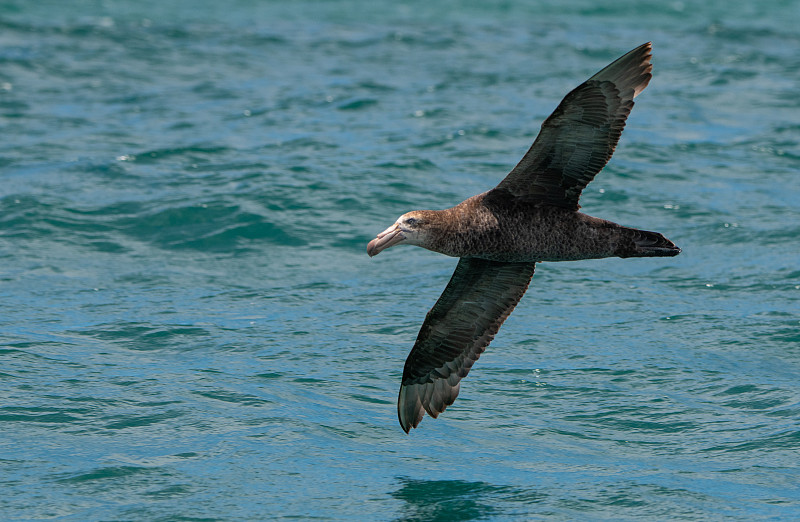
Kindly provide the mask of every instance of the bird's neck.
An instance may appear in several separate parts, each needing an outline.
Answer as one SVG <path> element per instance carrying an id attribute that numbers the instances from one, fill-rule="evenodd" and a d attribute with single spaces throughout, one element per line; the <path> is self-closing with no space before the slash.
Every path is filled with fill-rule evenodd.
<path id="1" fill-rule="evenodd" d="M 450 256 L 459 257 L 470 254 L 473 249 L 474 240 L 489 228 L 496 227 L 497 221 L 494 215 L 481 204 L 483 194 L 468 199 L 456 206 L 442 210 L 424 211 L 428 227 L 425 244 L 420 245 L 424 248 Z"/>

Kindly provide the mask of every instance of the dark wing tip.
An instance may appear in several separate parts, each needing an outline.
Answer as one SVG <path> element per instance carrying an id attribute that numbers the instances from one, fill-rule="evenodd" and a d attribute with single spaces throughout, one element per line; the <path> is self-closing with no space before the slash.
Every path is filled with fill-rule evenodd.
<path id="1" fill-rule="evenodd" d="M 589 81 L 608 81 L 613 83 L 624 98 L 629 88 L 633 90 L 632 98 L 638 96 L 648 85 L 652 77 L 652 43 L 648 42 L 630 51 L 607 66 L 589 79 Z"/>
<path id="2" fill-rule="evenodd" d="M 403 430 L 407 433 L 413 428 L 417 427 L 424 417 L 424 410 L 420 393 L 422 385 L 418 384 L 402 385 L 400 391 L 397 405 L 398 411 L 398 419 Z"/>
<path id="3" fill-rule="evenodd" d="M 453 404 L 459 393 L 460 387 L 459 376 L 453 374 L 448 378 L 440 378 L 430 382 L 424 383 L 402 384 L 398 399 L 398 419 L 403 430 L 407 433 L 413 428 L 417 427 L 422 420 L 426 411 L 433 418 L 437 418 L 449 405 Z"/>

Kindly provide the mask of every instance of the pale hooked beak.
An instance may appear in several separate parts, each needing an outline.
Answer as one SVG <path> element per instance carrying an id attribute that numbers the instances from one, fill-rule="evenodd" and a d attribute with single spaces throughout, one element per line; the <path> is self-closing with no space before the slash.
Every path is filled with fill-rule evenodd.
<path id="1" fill-rule="evenodd" d="M 402 231 L 397 223 L 396 223 L 379 234 L 378 234 L 376 238 L 369 242 L 367 246 L 367 252 L 370 257 L 376 255 L 383 250 L 399 243 L 406 239 Z"/>

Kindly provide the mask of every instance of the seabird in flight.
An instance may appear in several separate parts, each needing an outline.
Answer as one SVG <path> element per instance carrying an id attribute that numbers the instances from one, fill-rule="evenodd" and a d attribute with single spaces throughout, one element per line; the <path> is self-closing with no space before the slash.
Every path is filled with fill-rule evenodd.
<path id="1" fill-rule="evenodd" d="M 533 275 L 536 262 L 622 257 L 676 256 L 682 250 L 659 233 L 630 228 L 578 212 L 581 192 L 611 158 L 636 97 L 651 81 L 651 43 L 646 43 L 622 56 L 569 93 L 543 123 L 539 135 L 521 161 L 494 189 L 470 198 L 449 209 L 409 211 L 367 245 L 369 257 L 397 244 L 416 245 L 438 253 L 460 258 L 451 280 L 425 319 L 404 368 L 398 402 L 399 422 L 406 433 L 420 423 L 425 412 L 435 418 L 456 400 L 461 382 L 524 294 Z"/>

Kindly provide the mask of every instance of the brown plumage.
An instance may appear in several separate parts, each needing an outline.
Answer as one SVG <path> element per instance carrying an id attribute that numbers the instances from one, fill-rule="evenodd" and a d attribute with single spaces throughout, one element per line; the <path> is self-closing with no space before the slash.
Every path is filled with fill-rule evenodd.
<path id="1" fill-rule="evenodd" d="M 611 158 L 633 104 L 633 100 L 651 81 L 651 43 L 646 43 L 618 59 L 568 94 L 543 124 L 537 139 L 519 163 L 497 187 L 443 211 L 425 210 L 409 212 L 368 244 L 367 251 L 370 257 L 396 244 L 405 243 L 461 258 L 451 279 L 435 306 L 429 311 L 405 365 L 398 402 L 399 423 L 406 432 L 418 425 L 426 412 L 434 418 L 457 399 L 460 383 L 527 290 L 537 262 L 619 257 L 676 256 L 681 250 L 659 233 L 630 228 L 578 212 L 580 193 Z"/>

